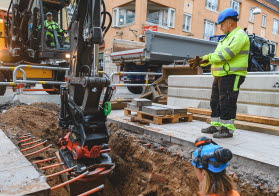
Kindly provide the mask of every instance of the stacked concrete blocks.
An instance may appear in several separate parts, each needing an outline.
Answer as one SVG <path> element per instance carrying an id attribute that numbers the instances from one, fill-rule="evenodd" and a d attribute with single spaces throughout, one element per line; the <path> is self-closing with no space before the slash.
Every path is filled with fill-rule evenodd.
<path id="1" fill-rule="evenodd" d="M 140 99 L 136 98 L 132 100 L 132 103 L 128 103 L 127 106 L 127 108 L 135 111 L 142 111 L 142 107 L 145 106 L 152 106 L 152 101 L 151 101 L 147 99 Z"/>
<path id="2" fill-rule="evenodd" d="M 159 104 L 153 103 L 150 100 L 146 99 L 141 99 L 137 98 L 132 100 L 132 103 L 127 104 L 127 108 L 134 111 L 141 111 L 148 114 L 161 116 L 170 115 L 186 115 L 187 113 L 187 109 L 182 107 L 172 106 Z"/>

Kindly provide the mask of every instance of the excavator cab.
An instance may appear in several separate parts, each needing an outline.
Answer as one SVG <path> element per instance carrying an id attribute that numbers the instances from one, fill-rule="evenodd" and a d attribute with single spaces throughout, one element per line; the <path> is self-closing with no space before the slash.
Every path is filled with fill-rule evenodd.
<path id="1" fill-rule="evenodd" d="M 41 36 L 41 45 L 43 50 L 50 52 L 54 50 L 63 51 L 61 52 L 66 51 L 70 49 L 69 35 L 69 31 L 67 31 L 68 25 L 67 14 L 65 5 L 68 5 L 60 2 L 56 3 L 55 3 L 48 1 L 42 1 L 43 7 L 41 10 L 41 17 L 40 24 L 38 27 L 37 32 L 38 30 L 38 35 Z M 41 27 L 43 26 L 44 28 Z"/>
<path id="2" fill-rule="evenodd" d="M 7 37 L 6 42 L 11 56 L 16 57 L 17 56 L 41 60 L 58 59 L 65 59 L 67 54 L 69 53 L 70 45 L 69 34 L 67 30 L 69 22 L 68 23 L 67 7 L 69 4 L 69 0 L 12 0 L 10 4 L 8 12 L 12 13 L 14 17 L 7 21 L 6 26 Z M 51 13 L 53 19 L 49 20 L 47 19 L 47 13 Z"/>

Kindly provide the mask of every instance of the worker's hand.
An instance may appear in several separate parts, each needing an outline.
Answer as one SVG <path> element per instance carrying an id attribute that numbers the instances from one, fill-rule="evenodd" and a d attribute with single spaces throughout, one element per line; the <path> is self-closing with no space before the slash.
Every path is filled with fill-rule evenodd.
<path id="1" fill-rule="evenodd" d="M 202 64 L 210 62 L 207 60 L 202 60 L 202 58 L 198 56 L 195 57 L 197 58 L 191 59 L 188 61 L 190 66 L 192 69 L 196 69 L 198 67 Z"/>

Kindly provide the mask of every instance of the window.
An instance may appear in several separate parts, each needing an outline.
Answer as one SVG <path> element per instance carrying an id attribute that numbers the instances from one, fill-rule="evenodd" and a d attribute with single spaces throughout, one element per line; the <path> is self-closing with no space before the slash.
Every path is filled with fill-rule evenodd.
<path id="1" fill-rule="evenodd" d="M 249 22 L 250 22 L 254 23 L 254 14 L 253 13 L 254 9 L 250 8 Z"/>
<path id="2" fill-rule="evenodd" d="M 211 9 L 209 10 L 217 11 L 218 7 L 218 0 L 206 0 L 206 8 Z"/>
<path id="3" fill-rule="evenodd" d="M 262 16 L 262 22 L 261 26 L 264 27 L 266 27 L 266 15 L 264 13 Z"/>
<path id="4" fill-rule="evenodd" d="M 168 18 L 169 22 L 168 20 L 169 27 L 174 28 L 175 18 L 175 10 L 171 8 L 169 8 L 169 17 Z"/>
<path id="5" fill-rule="evenodd" d="M 127 9 L 121 8 L 114 8 L 113 11 L 113 26 L 117 27 L 127 25 L 133 23 L 135 20 L 135 12 L 136 11 Z"/>
<path id="6" fill-rule="evenodd" d="M 239 13 L 240 7 L 240 2 L 236 0 L 231 0 L 231 8 L 235 10 Z"/>
<path id="7" fill-rule="evenodd" d="M 163 27 L 167 27 L 174 28 L 175 24 L 175 9 L 169 8 L 165 9 L 149 9 L 147 15 L 147 22 L 153 24 Z"/>
<path id="8" fill-rule="evenodd" d="M 278 35 L 279 33 L 279 20 L 275 19 L 273 19 L 273 26 L 272 33 L 276 35 Z"/>
<path id="9" fill-rule="evenodd" d="M 203 39 L 209 40 L 210 38 L 211 35 L 212 37 L 215 33 L 215 23 L 207 20 L 205 20 L 204 25 L 204 34 Z"/>
<path id="10" fill-rule="evenodd" d="M 277 48 L 277 43 L 272 41 L 271 40 L 271 44 L 273 44 L 275 49 L 274 52 L 275 56 L 276 54 L 277 49 L 276 51 Z"/>
<path id="11" fill-rule="evenodd" d="M 191 30 L 191 24 L 192 16 L 188 14 L 184 14 L 184 20 L 183 27 L 183 31 L 190 32 Z"/>

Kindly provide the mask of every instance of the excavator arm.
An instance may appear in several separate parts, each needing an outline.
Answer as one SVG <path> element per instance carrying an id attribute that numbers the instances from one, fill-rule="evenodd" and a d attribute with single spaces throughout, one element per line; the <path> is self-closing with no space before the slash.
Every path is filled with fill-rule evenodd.
<path id="1" fill-rule="evenodd" d="M 105 123 L 110 110 L 110 100 L 112 95 L 113 89 L 110 85 L 110 79 L 99 74 L 98 64 L 99 64 L 98 54 L 100 45 L 103 44 L 104 36 L 111 24 L 110 20 L 108 27 L 105 27 L 105 15 L 108 15 L 111 20 L 111 15 L 106 12 L 105 5 L 103 0 L 81 0 L 76 2 L 70 26 L 71 46 L 70 52 L 71 56 L 70 64 L 69 81 L 67 87 L 61 88 L 61 107 L 59 123 L 61 127 L 70 131 L 61 141 L 62 146 L 60 152 L 61 157 L 68 167 L 72 167 L 77 164 L 81 164 L 87 167 L 92 167 L 92 164 L 97 161 L 102 164 L 112 164 L 109 156 L 105 153 L 108 148 L 107 144 L 109 136 Z M 103 97 L 101 105 L 100 103 L 101 97 Z"/>

